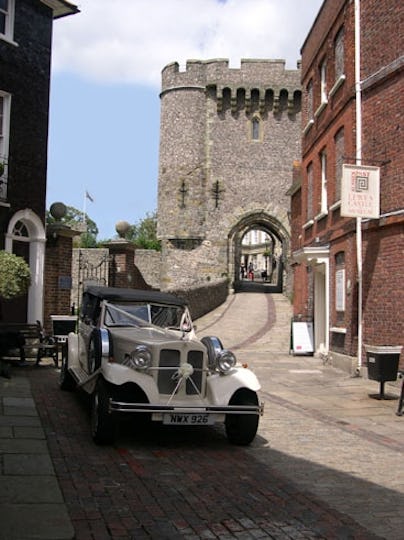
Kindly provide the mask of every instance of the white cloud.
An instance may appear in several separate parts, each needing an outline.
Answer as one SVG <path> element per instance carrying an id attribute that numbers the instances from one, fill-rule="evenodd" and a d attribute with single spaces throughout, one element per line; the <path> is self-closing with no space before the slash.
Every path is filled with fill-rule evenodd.
<path id="1" fill-rule="evenodd" d="M 175 60 L 183 66 L 187 59 L 229 58 L 231 65 L 237 68 L 240 58 L 285 58 L 289 68 L 294 68 L 299 57 L 301 47 L 323 0 L 229 0 L 220 2 L 216 0 L 82 0 L 78 4 L 82 13 L 56 21 L 54 27 L 53 72 L 68 71 L 78 73 L 84 78 L 105 83 L 127 83 L 159 86 L 162 68 Z"/>

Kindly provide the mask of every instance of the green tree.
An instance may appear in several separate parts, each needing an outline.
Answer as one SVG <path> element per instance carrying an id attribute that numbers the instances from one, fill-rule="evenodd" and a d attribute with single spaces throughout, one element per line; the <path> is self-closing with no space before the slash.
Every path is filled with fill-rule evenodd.
<path id="1" fill-rule="evenodd" d="M 131 225 L 126 235 L 126 239 L 134 243 L 138 247 L 146 249 L 151 249 L 159 251 L 161 250 L 161 244 L 157 237 L 157 212 L 147 213 L 145 218 L 141 219 L 135 225 Z"/>
<path id="2" fill-rule="evenodd" d="M 20 296 L 26 293 L 31 282 L 30 268 L 23 258 L 2 250 L 0 252 L 0 296 L 6 299 L 10 299 L 17 296 Z"/>
<path id="3" fill-rule="evenodd" d="M 57 221 L 63 224 L 77 230 L 83 230 L 82 234 L 74 240 L 75 247 L 80 247 L 87 248 L 96 247 L 97 243 L 98 228 L 95 222 L 89 218 L 89 216 L 81 211 L 71 206 L 66 206 L 66 215 Z M 55 223 L 57 220 L 47 210 L 46 215 L 46 223 L 49 225 Z"/>

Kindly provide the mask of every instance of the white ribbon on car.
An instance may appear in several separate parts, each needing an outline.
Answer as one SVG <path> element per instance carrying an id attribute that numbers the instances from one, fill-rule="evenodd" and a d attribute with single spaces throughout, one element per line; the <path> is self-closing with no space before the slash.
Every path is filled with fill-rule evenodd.
<path id="1" fill-rule="evenodd" d="M 169 404 L 183 382 L 189 379 L 194 388 L 200 397 L 200 393 L 192 378 L 194 371 L 194 367 L 190 364 L 186 362 L 186 363 L 180 365 L 177 371 L 173 374 L 172 379 L 177 382 L 176 386 L 171 395 L 167 403 Z"/>

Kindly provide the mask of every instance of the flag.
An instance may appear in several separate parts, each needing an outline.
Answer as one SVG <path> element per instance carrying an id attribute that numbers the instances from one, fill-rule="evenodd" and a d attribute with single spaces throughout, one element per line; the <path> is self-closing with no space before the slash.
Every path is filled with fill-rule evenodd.
<path id="1" fill-rule="evenodd" d="M 92 202 L 94 202 L 94 200 L 88 192 L 87 190 L 86 192 L 86 198 L 90 200 Z"/>

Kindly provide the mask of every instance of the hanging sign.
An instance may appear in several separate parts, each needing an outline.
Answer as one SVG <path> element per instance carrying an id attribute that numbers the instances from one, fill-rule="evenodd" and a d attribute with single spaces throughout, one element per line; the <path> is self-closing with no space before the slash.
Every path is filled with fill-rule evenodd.
<path id="1" fill-rule="evenodd" d="M 343 164 L 341 191 L 341 216 L 348 217 L 373 218 L 379 218 L 380 214 L 380 168 L 378 167 L 349 165 Z"/>

